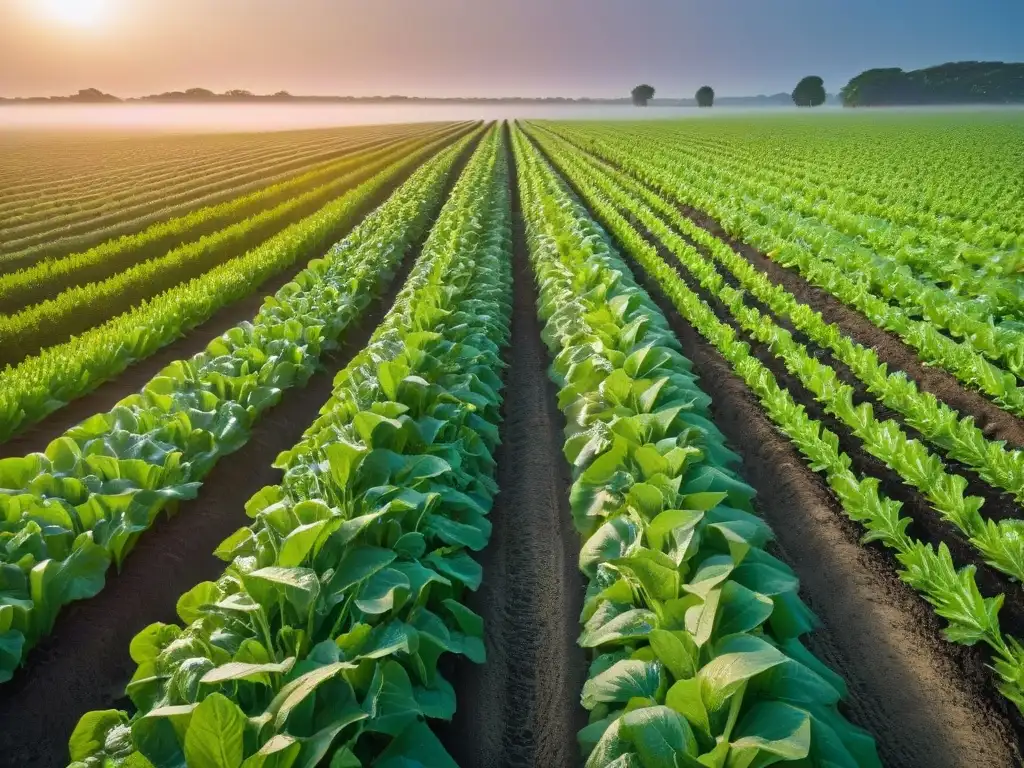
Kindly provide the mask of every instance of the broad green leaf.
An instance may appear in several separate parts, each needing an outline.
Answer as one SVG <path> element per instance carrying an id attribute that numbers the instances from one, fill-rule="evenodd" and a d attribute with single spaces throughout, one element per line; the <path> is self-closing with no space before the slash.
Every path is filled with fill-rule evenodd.
<path id="1" fill-rule="evenodd" d="M 210 768 L 239 768 L 244 756 L 244 736 L 246 717 L 236 704 L 222 694 L 212 693 L 199 704 L 193 713 L 186 735 L 184 747 L 187 764 L 206 766 Z"/>
<path id="2" fill-rule="evenodd" d="M 745 634 L 724 639 L 716 649 L 719 654 L 701 669 L 697 676 L 702 686 L 702 694 L 708 710 L 713 713 L 722 709 L 729 697 L 754 676 L 785 662 L 787 657 L 763 639 Z"/>
<path id="3" fill-rule="evenodd" d="M 419 705 L 414 696 L 411 682 L 407 673 L 401 665 L 393 661 L 387 661 L 377 666 L 368 695 L 370 706 L 370 718 L 365 726 L 370 730 L 397 736 L 417 719 L 421 712 Z"/>
<path id="4" fill-rule="evenodd" d="M 69 748 L 71 760 L 86 760 L 102 750 L 107 738 L 107 734 L 116 727 L 125 725 L 129 722 L 126 714 L 117 710 L 90 711 L 82 717 L 77 724 L 69 740 Z"/>
<path id="5" fill-rule="evenodd" d="M 680 714 L 665 706 L 655 706 L 635 710 L 624 715 L 621 719 L 621 730 L 624 737 L 629 739 L 638 755 L 644 768 L 677 768 L 677 756 L 688 755 L 696 758 L 698 751 L 697 741 L 688 723 Z"/>
<path id="6" fill-rule="evenodd" d="M 655 698 L 665 681 L 662 666 L 657 662 L 646 662 L 630 660 L 621 660 L 600 674 L 586 681 L 582 694 L 582 703 L 585 709 L 593 709 L 600 703 L 623 703 L 634 697 Z"/>
<path id="7" fill-rule="evenodd" d="M 282 543 L 277 563 L 280 567 L 291 567 L 298 566 L 305 561 L 327 524 L 325 519 L 305 525 L 302 525 L 291 531 Z"/>
<path id="8" fill-rule="evenodd" d="M 267 674 L 283 674 L 289 672 L 295 661 L 294 657 L 290 657 L 279 663 L 269 663 L 255 664 L 236 662 L 231 662 L 212 669 L 201 678 L 201 682 L 205 684 L 217 684 L 228 681 L 237 680 L 263 680 Z"/>
<path id="9" fill-rule="evenodd" d="M 741 720 L 737 727 L 736 736 L 732 741 L 732 752 L 727 766 L 740 768 L 759 768 L 776 762 L 801 760 L 809 755 L 811 744 L 811 718 L 805 711 L 781 702 L 763 701 L 755 704 Z"/>
<path id="10" fill-rule="evenodd" d="M 459 768 L 450 756 L 428 726 L 420 721 L 415 721 L 401 732 L 378 757 L 373 764 L 373 768 Z"/>
<path id="11" fill-rule="evenodd" d="M 682 680 L 692 678 L 696 673 L 699 662 L 699 650 L 690 635 L 684 632 L 675 632 L 662 629 L 655 629 L 649 634 L 648 638 L 652 648 L 657 657 L 672 675 L 675 680 Z"/>
<path id="12" fill-rule="evenodd" d="M 632 609 L 611 617 L 595 616 L 587 624 L 579 640 L 580 645 L 586 648 L 590 648 L 608 644 L 620 644 L 646 637 L 656 627 L 657 617 L 653 612 L 642 609 Z"/>
<path id="13" fill-rule="evenodd" d="M 404 605 L 411 591 L 408 577 L 400 571 L 393 568 L 384 568 L 376 573 L 364 582 L 355 603 L 356 607 L 365 614 L 377 615 L 392 611 L 396 611 Z"/>
<path id="14" fill-rule="evenodd" d="M 345 669 L 353 669 L 356 665 L 345 662 L 336 662 L 315 669 L 293 680 L 283 687 L 274 698 L 267 710 L 273 717 L 274 728 L 282 731 L 290 713 L 303 702 L 306 698 L 314 693 L 318 686 L 335 676 Z"/>

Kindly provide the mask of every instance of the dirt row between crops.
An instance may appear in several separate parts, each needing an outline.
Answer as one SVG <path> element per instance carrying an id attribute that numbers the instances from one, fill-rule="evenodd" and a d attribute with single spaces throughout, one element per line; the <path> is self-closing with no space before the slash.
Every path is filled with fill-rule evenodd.
<path id="1" fill-rule="evenodd" d="M 153 354 L 131 365 L 115 378 L 100 384 L 97 388 L 65 405 L 42 420 L 0 444 L 0 459 L 24 456 L 32 452 L 43 451 L 51 441 L 63 435 L 67 430 L 93 415 L 109 411 L 124 398 L 139 391 L 169 364 L 177 360 L 185 360 L 204 351 L 210 342 L 243 321 L 251 321 L 258 313 L 266 297 L 275 293 L 305 268 L 310 259 L 324 256 L 329 249 L 299 260 L 276 276 L 270 278 L 245 297 L 222 307 L 204 322 L 187 331 L 183 336 L 158 350 Z M 381 204 L 417 170 L 412 168 L 396 177 L 358 208 L 353 229 L 371 211 Z M 460 132 L 452 135 L 449 146 L 465 134 Z"/>
<path id="2" fill-rule="evenodd" d="M 513 185 L 514 302 L 503 413 L 502 444 L 496 455 L 499 490 L 490 518 L 494 526 L 491 540 L 480 558 L 484 576 L 482 587 L 467 604 L 484 618 L 487 661 L 483 666 L 460 662 L 452 675 L 459 706 L 452 724 L 436 728 L 446 747 L 462 768 L 570 767 L 580 762 L 575 734 L 587 721 L 579 700 L 587 669 L 584 653 L 576 644 L 585 586 L 577 565 L 580 539 L 572 524 L 567 498 L 572 477 L 562 453 L 564 420 L 557 408 L 557 391 L 546 375 L 549 359 L 537 314 L 537 294 L 529 261 L 517 190 Z"/>
<path id="3" fill-rule="evenodd" d="M 197 583 L 218 578 L 226 565 L 211 554 L 220 542 L 249 521 L 243 512 L 246 501 L 262 487 L 280 482 L 281 472 L 270 466 L 280 452 L 294 445 L 330 396 L 334 377 L 365 345 L 401 290 L 426 239 L 426 234 L 405 258 L 386 292 L 345 335 L 339 349 L 323 361 L 323 366 L 301 391 L 287 391 L 281 403 L 266 413 L 253 429 L 250 439 L 240 450 L 221 459 L 205 479 L 197 499 L 182 504 L 176 517 L 162 519 L 142 536 L 119 574 L 108 573 L 107 585 L 96 597 L 67 606 L 58 618 L 54 632 L 29 654 L 28 661 L 10 682 L 0 687 L 0 765 L 21 768 L 48 768 L 67 765 L 67 741 L 79 718 L 89 710 L 131 707 L 123 691 L 136 666 L 128 654 L 130 641 L 139 630 L 154 622 L 178 623 L 175 607 L 178 597 Z M 447 183 L 445 200 L 478 142 L 478 137 L 459 159 Z"/>
<path id="4" fill-rule="evenodd" d="M 776 533 L 775 550 L 800 576 L 802 597 L 819 617 L 823 626 L 806 640 L 809 648 L 845 678 L 851 693 L 842 706 L 849 719 L 874 734 L 884 765 L 905 768 L 961 768 L 966 765 L 1015 766 L 1021 761 L 1014 722 L 1005 714 L 1008 705 L 995 693 L 981 653 L 945 642 L 941 634 L 941 624 L 930 607 L 896 577 L 893 559 L 878 545 L 861 545 L 862 529 L 847 518 L 822 478 L 811 471 L 788 438 L 774 427 L 754 395 L 718 351 L 688 324 L 650 278 L 626 256 L 627 249 L 615 243 L 637 277 L 667 317 L 704 389 L 713 399 L 713 419 L 743 459 L 742 477 L 757 490 L 756 507 Z"/>

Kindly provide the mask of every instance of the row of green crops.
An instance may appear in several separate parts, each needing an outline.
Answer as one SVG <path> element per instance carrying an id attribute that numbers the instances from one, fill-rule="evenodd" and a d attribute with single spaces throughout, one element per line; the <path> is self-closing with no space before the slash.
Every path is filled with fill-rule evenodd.
<path id="1" fill-rule="evenodd" d="M 0 272 L 8 272 L 48 258 L 57 258 L 87 249 L 111 239 L 138 232 L 153 224 L 205 206 L 217 204 L 256 190 L 263 186 L 285 180 L 289 175 L 306 170 L 318 163 L 336 159 L 349 151 L 335 141 L 305 150 L 296 148 L 290 155 L 277 153 L 266 161 L 256 158 L 230 164 L 215 173 L 204 173 L 202 169 L 193 170 L 178 159 L 179 174 L 177 183 L 160 194 L 119 206 L 116 210 L 99 217 L 87 216 L 78 222 L 63 224 L 55 219 L 53 228 L 20 240 L 0 241 Z M 93 167 L 102 158 L 92 157 Z"/>
<path id="2" fill-rule="evenodd" d="M 814 617 L 797 597 L 798 580 L 788 567 L 764 551 L 772 533 L 752 511 L 753 490 L 734 473 L 738 461 L 708 417 L 709 398 L 701 391 L 664 318 L 609 245 L 602 231 L 573 200 L 521 134 L 517 132 L 516 148 L 531 257 L 538 278 L 544 338 L 554 356 L 552 375 L 559 387 L 559 406 L 567 418 L 565 454 L 574 467 L 571 500 L 573 519 L 584 540 L 579 565 L 589 580 L 580 641 L 593 659 L 582 699 L 592 721 L 579 735 L 589 768 L 640 766 L 761 766 L 783 761 L 850 766 L 880 766 L 871 737 L 845 721 L 835 707 L 845 693 L 845 684 L 802 646 L 800 636 L 814 629 Z"/>
<path id="3" fill-rule="evenodd" d="M 939 289 L 921 284 L 906 273 L 894 271 L 881 275 L 869 251 L 848 238 L 830 235 L 824 226 L 776 204 L 750 204 L 731 198 L 731 189 L 723 189 L 695 174 L 670 151 L 647 145 L 642 159 L 633 153 L 634 144 L 605 131 L 597 139 L 583 130 L 558 126 L 555 130 L 562 137 L 629 172 L 669 200 L 699 209 L 716 218 L 728 232 L 761 249 L 786 266 L 795 266 L 806 279 L 862 313 L 873 323 L 897 335 L 917 350 L 923 361 L 944 367 L 964 383 L 983 392 L 1014 413 L 1024 416 L 1024 391 L 1013 371 L 1024 375 L 1024 333 L 1011 323 L 993 324 L 991 317 L 973 308 L 972 302 L 952 299 Z M 874 291 L 884 282 L 886 286 L 882 297 Z M 989 357 L 1003 364 L 1009 371 L 990 362 Z M 959 343 L 946 333 L 965 337 Z"/>
<path id="4" fill-rule="evenodd" d="M 467 137 L 427 162 L 385 203 L 322 259 L 316 260 L 264 304 L 253 323 L 243 323 L 211 342 L 203 354 L 170 364 L 139 393 L 122 400 L 112 411 L 90 418 L 50 444 L 45 452 L 0 461 L 0 681 L 7 680 L 28 650 L 51 629 L 60 607 L 71 601 L 91 597 L 101 589 L 111 560 L 118 566 L 161 511 L 196 495 L 201 480 L 219 458 L 243 446 L 257 417 L 280 400 L 285 389 L 304 385 L 322 356 L 389 283 L 408 248 L 423 235 L 441 204 L 444 184 L 456 159 L 472 139 Z"/>
<path id="5" fill-rule="evenodd" d="M 175 248 L 162 255 L 114 272 L 99 281 L 68 288 L 54 297 L 8 316 L 0 316 L 0 364 L 14 364 L 50 345 L 62 343 L 72 336 L 107 321 L 125 310 L 170 288 L 200 275 L 258 246 L 291 225 L 316 212 L 396 161 L 439 139 L 434 136 L 409 140 L 356 153 L 338 166 L 327 181 L 308 191 L 289 197 L 283 202 L 229 224 L 218 230 Z"/>
<path id="6" fill-rule="evenodd" d="M 1020 162 L 1020 122 L 998 114 L 893 115 L 887 118 L 877 114 L 856 121 L 837 116 L 824 131 L 822 123 L 783 118 L 773 121 L 719 123 L 686 131 L 686 141 L 738 153 L 763 167 L 792 169 L 794 175 L 814 184 L 828 198 L 855 210 L 993 248 L 1009 245 L 1007 238 L 1024 233 L 1024 208 L 1012 172 Z"/>
<path id="7" fill-rule="evenodd" d="M 92 164 L 71 179 L 63 178 L 46 168 L 36 167 L 35 172 L 49 179 L 49 185 L 30 193 L 6 196 L 0 202 L 0 230 L 10 233 L 15 226 L 48 221 L 48 229 L 60 228 L 60 222 L 71 223 L 86 217 L 97 218 L 116 212 L 128 219 L 137 218 L 139 207 L 163 203 L 164 207 L 183 201 L 182 196 L 204 197 L 202 190 L 236 176 L 235 184 L 255 179 L 253 175 L 269 178 L 289 168 L 305 170 L 338 158 L 354 147 L 369 141 L 398 138 L 410 130 L 410 126 L 365 126 L 360 129 L 340 129 L 332 133 L 307 136 L 304 141 L 295 135 L 279 134 L 277 141 L 264 142 L 258 137 L 194 137 L 188 150 L 173 138 L 168 142 L 179 150 L 171 156 L 159 140 L 149 143 L 147 152 L 129 164 L 113 150 L 113 145 L 100 139 L 89 146 Z M 66 140 L 59 147 L 66 152 L 70 149 Z"/>
<path id="8" fill-rule="evenodd" d="M 692 172 L 700 174 L 721 189 L 729 188 L 752 201 L 754 186 L 769 203 L 827 225 L 840 237 L 844 236 L 869 249 L 882 274 L 906 266 L 914 276 L 926 278 L 933 287 L 936 283 L 946 285 L 955 298 L 971 300 L 973 309 L 995 317 L 1024 318 L 1024 292 L 1013 270 L 1020 262 L 1012 257 L 1014 249 L 1024 248 L 1024 237 L 1008 233 L 996 233 L 993 226 L 985 226 L 983 241 L 998 238 L 997 250 L 934 231 L 936 217 L 919 216 L 911 226 L 900 225 L 890 218 L 893 205 L 845 197 L 840 201 L 821 197 L 822 182 L 805 183 L 788 168 L 774 168 L 758 163 L 756 182 L 750 175 L 750 159 L 722 148 L 685 146 Z M 657 132 L 648 139 L 663 150 L 675 152 L 679 147 L 679 137 L 669 132 Z M 770 185 L 772 192 L 767 192 L 763 185 Z M 736 186 L 742 180 L 748 186 Z"/>
<path id="9" fill-rule="evenodd" d="M 826 348 L 887 406 L 904 415 L 911 426 L 953 458 L 974 470 L 987 482 L 1012 494 L 1020 502 L 1024 502 L 1024 452 L 1007 449 L 1004 443 L 989 440 L 971 418 L 963 416 L 928 392 L 922 392 L 902 370 L 890 374 L 873 350 L 853 341 L 836 325 L 825 321 L 820 313 L 800 302 L 781 286 L 774 283 L 725 243 L 681 213 L 676 207 L 627 175 L 594 157 L 584 155 L 557 138 L 551 138 L 555 151 L 568 153 L 598 173 L 594 178 L 607 180 L 641 201 L 690 242 L 694 243 L 753 296 L 822 348 Z M 640 220 L 663 241 L 674 236 L 657 217 L 641 216 Z"/>
<path id="10" fill-rule="evenodd" d="M 436 130 L 430 131 L 409 131 L 409 136 L 378 138 L 352 143 L 350 154 L 277 183 L 217 205 L 204 207 L 182 216 L 164 220 L 138 233 L 111 240 L 86 251 L 55 260 L 46 261 L 0 277 L 0 313 L 10 314 L 54 296 L 63 290 L 105 278 L 128 267 L 164 254 L 186 242 L 196 240 L 279 204 L 356 168 L 381 147 L 415 147 L 423 134 L 428 136 L 445 132 Z"/>
<path id="11" fill-rule="evenodd" d="M 910 520 L 901 513 L 901 504 L 881 494 L 876 477 L 859 478 L 851 469 L 851 459 L 840 451 L 838 437 L 808 415 L 785 388 L 780 387 L 770 370 L 751 354 L 749 345 L 738 339 L 736 328 L 719 320 L 712 309 L 681 279 L 678 273 L 600 190 L 588 184 L 575 165 L 556 153 L 555 164 L 578 187 L 585 200 L 628 253 L 659 286 L 683 318 L 716 347 L 760 401 L 770 419 L 789 438 L 806 459 L 811 469 L 824 475 L 846 514 L 867 529 L 866 541 L 877 541 L 893 551 L 902 568 L 898 576 L 932 604 L 938 616 L 949 622 L 945 632 L 951 642 L 973 645 L 983 643 L 992 650 L 1001 692 L 1019 708 L 1024 710 L 1024 647 L 1016 639 L 1003 634 L 998 619 L 1004 596 L 983 597 L 977 587 L 973 565 L 957 570 L 944 543 L 936 549 L 907 535 Z M 627 202 L 631 216 L 643 205 L 634 199 Z"/>
<path id="12" fill-rule="evenodd" d="M 145 358 L 211 317 L 217 310 L 255 291 L 264 281 L 286 269 L 307 254 L 325 249 L 350 227 L 364 208 L 398 179 L 456 137 L 448 136 L 401 157 L 353 190 L 326 205 L 322 210 L 291 226 L 258 247 L 186 283 L 176 286 L 131 310 L 63 344 L 47 348 L 15 367 L 0 372 L 0 440 L 5 439 L 122 372 L 131 364 Z"/>
<path id="13" fill-rule="evenodd" d="M 581 164 L 578 154 L 564 144 L 549 146 L 560 155 L 560 159 L 582 183 L 600 190 L 622 212 L 629 214 L 676 257 L 690 276 L 711 296 L 716 296 L 738 327 L 771 350 L 825 408 L 861 440 L 866 451 L 882 461 L 906 483 L 920 491 L 944 520 L 956 527 L 992 566 L 1020 581 L 1024 579 L 1024 521 L 1011 519 L 997 522 L 982 515 L 983 499 L 966 494 L 968 483 L 965 477 L 947 471 L 941 459 L 918 441 L 909 439 L 899 424 L 893 420 L 876 418 L 870 401 L 854 406 L 854 389 L 840 380 L 834 369 L 818 361 L 792 334 L 755 308 L 747 305 L 747 294 L 728 285 L 717 268 L 653 212 L 634 183 L 630 192 L 618 180 L 594 165 Z M 1024 474 L 1024 459 L 1019 452 L 1007 452 L 1002 444 L 988 443 L 969 417 L 959 423 L 955 411 L 944 422 L 958 427 L 958 434 L 945 434 L 947 444 L 958 445 L 959 439 L 968 439 L 963 452 L 973 445 L 971 456 L 982 459 L 987 474 L 999 474 L 1019 495 Z M 754 274 L 755 269 L 719 240 L 718 254 L 728 252 Z M 903 378 L 894 383 L 904 395 L 910 382 Z M 673 219 L 686 219 L 674 212 Z M 772 284 L 762 275 L 763 284 Z"/>
<path id="14" fill-rule="evenodd" d="M 45 233 L 88 219 L 103 221 L 111 213 L 127 219 L 136 218 L 136 207 L 162 203 L 159 194 L 163 192 L 171 205 L 179 201 L 178 195 L 225 179 L 229 174 L 242 175 L 275 167 L 285 161 L 319 156 L 323 150 L 337 149 L 343 152 L 349 146 L 389 137 L 383 132 L 379 135 L 363 135 L 353 132 L 350 136 L 336 135 L 333 141 L 295 142 L 292 157 L 284 146 L 238 152 L 225 151 L 218 157 L 191 152 L 192 162 L 185 156 L 161 160 L 157 150 L 151 163 L 140 163 L 134 170 L 135 178 L 117 178 L 115 169 L 101 171 L 92 185 L 84 178 L 74 178 L 70 184 L 62 185 L 58 179 L 52 179 L 52 186 L 0 205 L 0 230 L 9 239 Z M 102 142 L 94 154 L 96 168 L 105 161 Z"/>
<path id="15" fill-rule="evenodd" d="M 91 206 L 109 195 L 122 201 L 150 193 L 155 196 L 168 187 L 175 193 L 187 188 L 189 182 L 204 184 L 227 173 L 244 174 L 244 168 L 317 155 L 344 145 L 349 139 L 401 132 L 406 126 L 353 126 L 320 130 L 233 134 L 138 136 L 129 141 L 123 134 L 93 135 L 75 141 L 64 135 L 56 142 L 48 136 L 10 148 L 5 153 L 5 165 L 0 171 L 0 215 L 6 216 L 15 211 L 66 203 L 74 210 L 77 199 Z"/>
<path id="16" fill-rule="evenodd" d="M 424 719 L 452 717 L 456 704 L 453 688 L 438 671 L 438 660 L 447 653 L 483 661 L 482 621 L 460 602 L 466 590 L 478 587 L 482 573 L 466 550 L 480 550 L 488 540 L 500 398 L 501 349 L 508 341 L 511 301 L 508 177 L 497 131 L 492 131 L 471 161 L 444 208 L 402 293 L 367 347 L 338 376 L 332 397 L 301 443 L 277 461 L 286 472 L 281 485 L 263 489 L 246 506 L 253 523 L 227 539 L 217 553 L 230 562 L 220 580 L 201 584 L 182 596 L 177 607 L 184 626 L 154 624 L 142 631 L 130 645 L 138 669 L 127 691 L 138 710 L 133 717 L 113 709 L 83 716 L 69 743 L 75 768 L 188 764 L 207 768 L 306 767 L 329 764 L 337 768 L 455 767 Z"/>

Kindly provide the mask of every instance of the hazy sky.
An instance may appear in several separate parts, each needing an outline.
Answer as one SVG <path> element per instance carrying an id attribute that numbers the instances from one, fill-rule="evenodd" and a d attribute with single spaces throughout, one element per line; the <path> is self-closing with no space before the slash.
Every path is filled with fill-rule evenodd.
<path id="1" fill-rule="evenodd" d="M 238 87 L 264 93 L 282 89 L 301 94 L 520 95 L 623 96 L 639 81 L 652 82 L 661 96 L 691 96 L 702 83 L 711 84 L 721 96 L 789 91 L 802 75 L 819 73 L 832 93 L 859 71 L 876 66 L 918 67 L 950 60 L 977 59 L 1024 60 L 1024 0 L 0 0 L 0 95 L 54 95 L 91 87 L 127 96 L 200 86 L 220 91 Z M 70 22 L 60 8 L 98 6 L 96 18 Z"/>

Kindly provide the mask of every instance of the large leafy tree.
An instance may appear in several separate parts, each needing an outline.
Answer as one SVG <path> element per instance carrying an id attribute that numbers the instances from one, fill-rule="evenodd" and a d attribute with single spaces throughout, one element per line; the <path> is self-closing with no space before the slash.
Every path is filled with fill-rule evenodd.
<path id="1" fill-rule="evenodd" d="M 712 107 L 713 105 L 715 94 L 713 88 L 707 85 L 705 85 L 697 90 L 695 97 L 698 107 Z"/>
<path id="2" fill-rule="evenodd" d="M 655 91 L 654 87 L 646 84 L 642 84 L 635 87 L 631 93 L 632 101 L 635 106 L 647 106 L 648 102 L 654 97 Z"/>
<path id="3" fill-rule="evenodd" d="M 823 79 L 817 76 L 807 76 L 800 81 L 792 93 L 792 99 L 797 106 L 804 107 L 814 107 L 819 106 L 826 101 L 826 94 Z"/>

